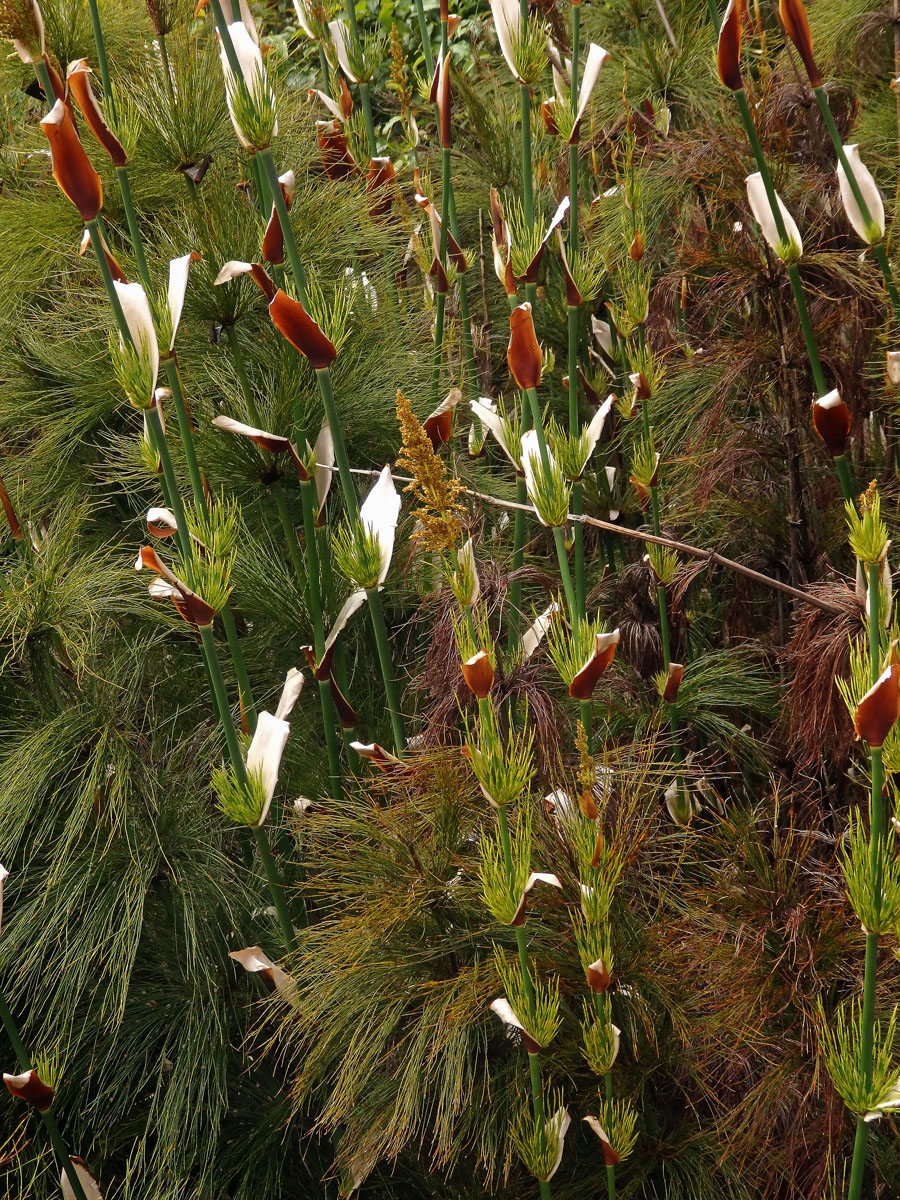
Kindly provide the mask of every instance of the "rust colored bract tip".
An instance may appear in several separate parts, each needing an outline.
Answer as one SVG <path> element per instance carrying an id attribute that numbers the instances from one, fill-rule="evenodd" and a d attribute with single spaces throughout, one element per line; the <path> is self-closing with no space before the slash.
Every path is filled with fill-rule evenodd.
<path id="1" fill-rule="evenodd" d="M 594 647 L 590 656 L 574 677 L 569 688 L 569 696 L 581 700 L 589 700 L 599 679 L 609 666 L 614 658 L 616 647 L 620 639 L 620 633 L 618 629 L 610 633 L 603 633 L 596 636 Z"/>
<path id="2" fill-rule="evenodd" d="M 48 140 L 50 146 L 53 175 L 60 189 L 79 211 L 84 222 L 95 220 L 102 206 L 103 197 L 101 179 L 91 164 L 78 137 L 71 115 L 63 102 L 58 99 L 50 112 L 40 123 L 41 128 Z"/>
<path id="3" fill-rule="evenodd" d="M 841 455 L 846 451 L 851 425 L 851 414 L 836 389 L 824 396 L 817 399 L 813 405 L 813 424 L 817 434 L 832 455 L 836 456 Z"/>
<path id="4" fill-rule="evenodd" d="M 91 88 L 90 77 L 92 72 L 85 58 L 69 63 L 67 74 L 68 88 L 93 135 L 103 147 L 116 167 L 123 167 L 128 163 L 128 157 L 120 142 L 106 122 Z"/>
<path id="5" fill-rule="evenodd" d="M 805 66 L 811 85 L 815 88 L 821 86 L 822 78 L 813 56 L 812 38 L 806 11 L 802 0 L 779 0 L 779 14 L 789 37 L 794 44 Z"/>
<path id="6" fill-rule="evenodd" d="M 717 52 L 717 62 L 719 78 L 723 85 L 734 91 L 741 89 L 743 85 L 740 66 L 741 41 L 744 0 L 729 0 L 719 33 Z"/>
<path id="7" fill-rule="evenodd" d="M 857 708 L 854 718 L 855 729 L 858 736 L 874 749 L 882 746 L 890 731 L 900 716 L 900 666 L 893 660 L 876 682 L 862 698 Z"/>
<path id="8" fill-rule="evenodd" d="M 316 322 L 306 311 L 301 302 L 290 297 L 282 289 L 278 289 L 269 304 L 270 315 L 274 325 L 297 350 L 306 357 L 316 370 L 329 367 L 336 357 L 338 351 Z"/>
<path id="9" fill-rule="evenodd" d="M 50 1109 L 54 1098 L 54 1089 L 42 1081 L 35 1070 L 31 1069 L 18 1075 L 4 1073 L 3 1080 L 12 1095 L 32 1105 L 38 1112 L 45 1113 Z"/>
<path id="10" fill-rule="evenodd" d="M 489 695 L 494 681 L 494 670 L 488 654 L 484 649 L 462 663 L 462 673 L 468 687 L 477 698 L 484 699 Z"/>
<path id="11" fill-rule="evenodd" d="M 534 328 L 531 303 L 525 303 L 516 307 L 510 317 L 510 337 L 507 354 L 509 368 L 518 387 L 523 390 L 534 389 L 540 385 L 543 359 L 542 352 L 537 340 Z"/>

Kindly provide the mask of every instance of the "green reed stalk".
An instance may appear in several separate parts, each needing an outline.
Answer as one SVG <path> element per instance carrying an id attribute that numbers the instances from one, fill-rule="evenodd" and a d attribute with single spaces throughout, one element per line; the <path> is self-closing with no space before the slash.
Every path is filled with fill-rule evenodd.
<path id="1" fill-rule="evenodd" d="M 663 656 L 664 668 L 667 674 L 672 660 L 670 635 L 665 587 L 661 582 L 657 582 L 656 590 L 660 625 L 660 633 Z M 680 768 L 683 762 L 683 758 L 677 709 L 677 703 L 667 704 L 670 731 L 673 739 L 673 749 L 676 765 Z M 650 487 L 653 530 L 656 537 L 661 537 L 659 484 Z M 649 401 L 641 401 L 644 435 L 648 445 L 653 447 L 652 434 L 649 418 Z M 689 814 L 689 801 L 680 770 L 676 775 L 679 799 L 685 813 Z"/>
<path id="2" fill-rule="evenodd" d="M 765 189 L 767 199 L 779 237 L 786 244 L 787 237 L 770 172 L 757 133 L 744 89 L 739 88 L 732 91 Z M 808 311 L 804 292 L 797 265 L 793 263 L 785 265 L 804 339 L 817 393 L 820 397 L 827 394 L 828 389 Z M 835 464 L 844 500 L 853 500 L 853 492 L 845 462 L 841 464 L 836 456 Z"/>
<path id="3" fill-rule="evenodd" d="M 111 116 L 115 120 L 116 115 L 105 43 L 98 7 L 97 0 L 88 0 L 92 27 L 100 72 L 103 94 Z"/>
<path id="4" fill-rule="evenodd" d="M 867 204 L 862 194 L 858 181 L 846 155 L 841 137 L 833 117 L 824 87 L 820 86 L 812 88 L 839 160 L 864 221 L 871 223 L 872 218 Z M 873 247 L 893 309 L 895 321 L 900 321 L 900 297 L 887 256 L 883 242 L 878 242 Z"/>
<path id="5" fill-rule="evenodd" d="M 430 399 L 430 403 L 433 408 L 437 403 L 440 387 L 440 373 L 442 357 L 446 293 L 436 292 L 435 334 Z M 450 149 L 442 146 L 441 155 L 442 196 L 441 201 L 441 226 L 438 253 L 439 262 L 446 272 L 447 256 L 447 234 L 450 205 Z M 442 21 L 442 43 L 446 35 L 445 28 L 446 23 Z"/>
<path id="6" fill-rule="evenodd" d="M 432 78 L 434 70 L 434 61 L 431 47 L 429 30 L 425 14 L 423 0 L 415 0 L 415 4 L 420 33 L 427 76 Z"/>
<path id="7" fill-rule="evenodd" d="M 523 985 L 530 1011 L 529 1015 L 533 1015 L 535 998 L 531 975 L 531 966 L 526 935 L 523 926 L 515 926 L 515 933 Z M 540 1055 L 528 1053 L 533 1112 L 535 1121 L 542 1129 L 546 1120 L 540 1069 Z M 501 841 L 508 878 L 512 881 L 514 872 L 508 822 L 505 808 L 500 807 L 497 811 Z M 550 1183 L 539 1180 L 540 1197 L 544 1200 L 549 1200 L 551 1194 Z"/>
<path id="8" fill-rule="evenodd" d="M 74 1194 L 77 1200 L 87 1200 L 84 1190 L 51 1109 L 39 1114 L 44 1124 L 60 1167 L 65 1170 Z M 32 1069 L 32 1061 L 24 1044 L 1 987 L 0 990 L 0 1020 L 6 1032 L 22 1074 Z"/>
<path id="9" fill-rule="evenodd" d="M 300 483 L 304 536 L 308 567 L 308 576 L 315 656 L 318 663 L 324 653 L 325 636 L 320 583 L 321 574 L 316 534 L 314 500 L 315 482 L 311 479 Z M 337 719 L 328 682 L 324 679 L 317 681 L 331 777 L 332 795 L 335 800 L 341 800 L 342 786 L 340 747 L 337 735 Z"/>
<path id="10" fill-rule="evenodd" d="M 370 159 L 377 156 L 377 147 L 372 110 L 369 82 L 363 81 L 358 84 L 366 129 Z M 354 0 L 345 0 L 344 6 L 354 42 L 360 43 L 359 30 Z"/>
<path id="11" fill-rule="evenodd" d="M 197 463 L 192 434 L 187 414 L 182 385 L 175 358 L 170 356 L 163 364 L 172 393 L 195 502 L 199 511 L 206 511 L 206 499 Z M 230 605 L 226 604 L 222 611 L 222 619 L 245 712 L 252 732 L 255 727 L 257 714 L 248 673 Z M 116 173 L 135 258 L 143 285 L 149 297 L 152 293 L 149 269 L 131 192 L 127 167 L 117 167 Z M 105 43 L 96 0 L 90 0 L 93 31 L 100 69 L 104 98 L 114 118 L 115 112 L 106 57 Z M 175 100 L 164 37 L 161 42 L 164 69 L 170 95 Z M 105 255 L 101 253 L 98 258 L 110 298 L 114 296 Z M 176 513 L 173 503 L 181 504 L 177 483 L 166 504 Z M 182 548 L 187 562 L 190 556 L 190 544 L 185 523 Z M 118 320 L 121 310 L 116 296 L 114 307 Z M 91 231 L 92 242 L 96 253 L 97 247 Z"/>
<path id="12" fill-rule="evenodd" d="M 206 495 L 198 463 L 177 360 L 174 354 L 162 362 L 171 390 L 195 505 L 198 511 L 205 514 L 208 510 Z M 230 602 L 220 611 L 240 695 L 242 710 L 246 715 L 249 729 L 251 733 L 256 729 L 257 712 L 252 689 Z"/>
<path id="13" fill-rule="evenodd" d="M 213 683 L 222 717 L 222 727 L 233 769 L 240 784 L 247 786 L 246 769 L 225 688 L 211 626 L 199 626 L 200 637 L 210 663 Z M 269 845 L 265 830 L 259 826 L 253 826 L 252 830 L 260 855 L 267 881 L 281 929 L 286 950 L 291 951 L 295 945 L 295 937 L 282 882 Z"/>
<path id="14" fill-rule="evenodd" d="M 401 755 L 406 744 L 398 692 L 380 594 L 376 591 L 370 591 L 368 605 L 372 622 L 391 720 L 396 752 Z M 355 525 L 359 519 L 359 506 L 353 477 L 334 396 L 329 368 L 320 368 L 315 371 L 320 394 L 331 431 L 338 470 L 350 522 Z M 267 147 L 259 156 L 268 178 L 275 207 L 283 233 L 285 247 L 301 302 L 306 301 L 306 279 L 294 232 L 278 181 L 277 171 L 271 151 Z"/>
<path id="15" fill-rule="evenodd" d="M 53 89 L 46 63 L 41 59 L 33 64 L 34 71 L 44 93 L 46 101 L 49 103 L 55 95 Z"/>
<path id="16" fill-rule="evenodd" d="M 199 627 L 204 660 L 214 696 L 214 705 L 225 737 L 233 767 L 239 780 L 246 785 L 246 772 L 229 705 L 211 627 Z M 158 408 L 154 407 L 146 411 L 148 429 L 152 447 L 161 461 L 168 494 L 167 501 L 176 519 L 176 532 L 182 552 L 188 582 L 192 587 L 191 552 L 186 515 L 163 431 Z M 287 910 L 282 886 L 264 834 L 260 830 L 255 834 L 275 907 L 280 919 L 288 948 L 292 948 L 293 936 Z M 119 301 L 101 243 L 96 221 L 90 221 L 87 226 L 121 336 L 131 343 L 130 331 Z"/>
<path id="17" fill-rule="evenodd" d="M 871 747 L 870 835 L 869 858 L 870 877 L 876 913 L 880 910 L 882 895 L 882 878 L 881 863 L 884 819 L 883 804 L 884 773 L 882 747 Z M 878 932 L 866 932 L 860 1055 L 865 1086 L 871 1087 L 873 1064 L 877 967 L 879 939 Z M 880 563 L 868 563 L 868 593 L 869 601 L 868 634 L 870 662 L 870 684 L 874 685 L 880 674 Z M 868 1125 L 860 1114 L 857 1120 L 847 1200 L 859 1200 L 862 1190 L 868 1132 Z"/>

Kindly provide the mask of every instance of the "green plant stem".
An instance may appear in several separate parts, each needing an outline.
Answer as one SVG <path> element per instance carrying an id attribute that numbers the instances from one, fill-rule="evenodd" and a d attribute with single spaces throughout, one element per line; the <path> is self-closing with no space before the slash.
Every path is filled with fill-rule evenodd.
<path id="1" fill-rule="evenodd" d="M 213 12 L 214 22 L 219 33 L 221 40 L 232 75 L 239 86 L 244 87 L 243 76 L 226 21 L 221 6 L 220 0 L 209 0 Z"/>
<path id="2" fill-rule="evenodd" d="M 161 33 L 158 38 L 165 82 L 169 98 L 172 113 L 178 105 L 175 93 L 171 68 L 167 46 L 166 35 Z"/>
<path id="3" fill-rule="evenodd" d="M 114 123 L 116 116 L 115 106 L 111 86 L 111 81 L 104 37 L 100 20 L 97 0 L 88 0 L 93 34 L 96 49 L 104 99 Z"/>
<path id="4" fill-rule="evenodd" d="M 398 686 L 394 671 L 380 591 L 376 588 L 367 590 L 368 603 L 372 616 L 372 621 L 378 655 L 385 688 L 387 704 L 390 716 L 395 749 L 398 756 L 402 756 L 406 748 L 406 741 Z"/>
<path id="5" fill-rule="evenodd" d="M 174 355 L 162 361 L 172 395 L 195 504 L 199 512 L 208 513 L 208 506 L 197 459 L 177 361 Z M 257 720 L 257 711 L 250 681 L 230 603 L 222 607 L 221 616 L 240 694 L 243 711 L 246 715 L 250 733 L 254 732 Z"/>
<path id="6" fill-rule="evenodd" d="M 127 167 L 116 167 L 116 174 L 118 182 L 138 271 L 145 289 L 149 294 L 151 290 L 150 276 L 142 239 L 138 224 L 131 191 Z"/>
<path id="7" fill-rule="evenodd" d="M 562 528 L 556 527 L 553 531 L 562 580 L 571 619 L 574 625 L 578 625 L 580 618 L 569 564 L 565 546 L 564 533 Z M 536 432 L 540 459 L 545 472 L 549 475 L 550 469 L 549 456 L 535 389 L 526 389 L 534 428 Z"/>
<path id="8" fill-rule="evenodd" d="M 316 662 L 320 661 L 325 651 L 324 621 L 320 585 L 320 567 L 316 534 L 314 500 L 315 484 L 313 479 L 300 484 L 305 543 L 308 566 L 308 586 Z M 318 680 L 319 695 L 328 755 L 333 799 L 340 801 L 342 793 L 340 749 L 337 733 L 337 719 L 327 679 Z"/>
<path id="9" fill-rule="evenodd" d="M 529 1008 L 529 1017 L 534 1015 L 535 997 L 526 935 L 523 926 L 514 926 L 523 987 Z M 539 1055 L 528 1053 L 530 1079 L 531 1083 L 533 1111 L 535 1120 L 543 1129 L 545 1122 L 545 1113 L 541 1080 Z M 514 872 L 508 820 L 505 808 L 501 807 L 497 811 L 501 842 L 508 878 L 512 880 Z M 550 1197 L 550 1188 L 548 1183 L 540 1182 L 540 1194 L 543 1200 Z"/>
<path id="10" fill-rule="evenodd" d="M 131 341 L 130 331 L 116 291 L 110 270 L 103 247 L 102 240 L 97 220 L 95 219 L 85 223 L 100 271 L 119 331 L 127 343 Z"/>
<path id="11" fill-rule="evenodd" d="M 49 102 L 55 94 L 53 90 L 52 84 L 46 64 L 42 58 L 33 64 L 36 77 L 44 93 L 45 99 Z"/>
<path id="12" fill-rule="evenodd" d="M 740 88 L 732 92 L 736 102 L 764 187 L 779 238 L 786 243 L 787 235 L 772 180 L 756 130 L 744 89 Z M 808 311 L 804 291 L 796 263 L 784 263 L 803 334 L 817 395 L 821 397 L 829 393 Z M 852 499 L 852 492 L 847 492 L 847 482 L 838 466 L 839 480 L 845 499 Z"/>
<path id="13" fill-rule="evenodd" d="M 441 226 L 438 253 L 438 260 L 446 272 L 447 256 L 447 233 L 450 209 L 451 184 L 450 179 L 450 148 L 441 147 L 441 171 L 442 185 L 441 208 Z M 446 293 L 438 292 L 436 296 L 435 328 L 430 403 L 433 408 L 437 403 L 440 386 L 440 372 L 443 349 L 443 335 L 446 300 Z"/>
<path id="14" fill-rule="evenodd" d="M 329 368 L 320 368 L 315 371 L 320 394 L 331 433 L 345 503 L 351 523 L 355 524 L 359 519 L 359 505 L 341 424 L 335 401 Z M 370 617 L 373 627 L 391 720 L 397 754 L 402 755 L 406 745 L 396 680 L 394 674 L 380 593 L 374 589 L 368 592 Z M 277 171 L 270 150 L 266 149 L 259 154 L 268 176 L 275 206 L 284 237 L 285 247 L 301 301 L 305 300 L 305 276 L 295 237 L 277 177 Z"/>
<path id="15" fill-rule="evenodd" d="M 228 699 L 211 626 L 199 626 L 199 633 L 210 668 L 210 672 L 221 718 L 221 724 L 231 764 L 238 782 L 243 786 L 247 785 L 246 769 Z M 290 951 L 294 948 L 294 934 L 282 883 L 263 829 L 254 825 L 253 831 L 263 864 L 274 906 L 279 920 L 286 949 Z"/>
<path id="16" fill-rule="evenodd" d="M 883 752 L 881 747 L 871 747 L 870 828 L 869 865 L 874 905 L 877 913 L 880 908 L 882 885 L 881 870 L 883 830 Z M 866 936 L 860 1054 L 863 1077 L 866 1087 L 871 1087 L 873 1064 L 877 966 L 879 939 L 878 933 L 867 932 Z M 871 562 L 868 566 L 868 583 L 869 605 L 868 632 L 870 656 L 870 682 L 874 684 L 878 679 L 880 662 L 880 564 Z M 868 1127 L 863 1117 L 858 1115 L 852 1161 L 848 1200 L 858 1200 L 861 1195 L 868 1135 Z"/>
<path id="17" fill-rule="evenodd" d="M 872 219 L 870 211 L 861 191 L 858 181 L 846 155 L 840 134 L 833 117 L 824 87 L 820 86 L 812 88 L 839 160 L 864 222 L 871 225 Z M 900 294 L 897 289 L 883 243 L 879 242 L 873 245 L 873 249 L 884 279 L 885 286 L 890 298 L 896 320 L 900 319 Z"/>
<path id="18" fill-rule="evenodd" d="M 609 1200 L 616 1200 L 616 1184 L 615 1165 L 606 1166 L 607 1185 Z M 604 1088 L 607 1105 L 611 1105 L 613 1100 L 612 1075 L 611 1071 L 607 1071 L 604 1076 Z"/>
<path id="19" fill-rule="evenodd" d="M 358 83 L 367 134 L 369 153 L 370 157 L 377 157 L 377 144 L 375 134 L 371 103 L 370 89 L 368 81 Z M 360 38 L 354 0 L 345 0 L 344 7 L 354 42 L 359 44 Z"/>
<path id="20" fill-rule="evenodd" d="M 577 346 L 578 334 L 578 319 L 579 309 L 575 306 L 569 306 L 567 310 L 569 417 L 569 432 L 571 437 L 576 437 L 580 431 L 578 407 Z M 580 521 L 574 524 L 576 597 L 578 618 L 584 619 L 586 611 L 585 607 L 586 589 L 583 526 Z M 574 485 L 572 493 L 572 512 L 580 515 L 582 511 L 583 488 L 580 482 Z M 578 13 L 578 5 L 573 10 L 574 15 Z"/>
<path id="21" fill-rule="evenodd" d="M 87 1200 L 82 1184 L 76 1172 L 52 1110 L 39 1114 L 43 1121 L 61 1169 L 65 1170 L 75 1196 L 77 1200 Z M 2 989 L 0 989 L 0 1020 L 6 1032 L 20 1069 L 23 1073 L 32 1069 L 31 1058 L 22 1040 Z"/>
<path id="22" fill-rule="evenodd" d="M 849 465 L 845 454 L 835 456 L 834 462 L 837 471 L 842 494 L 845 500 L 853 500 L 855 491 Z"/>
<path id="23" fill-rule="evenodd" d="M 576 253 L 578 248 L 578 147 L 577 141 L 569 146 L 569 190 L 570 196 L 569 223 L 569 246 L 570 254 Z M 579 86 L 580 24 L 580 2 L 572 5 L 572 57 L 571 80 L 571 103 L 573 113 L 577 113 Z"/>
<path id="24" fill-rule="evenodd" d="M 422 43 L 424 60 L 427 74 L 430 80 L 433 75 L 434 69 L 434 60 L 430 40 L 430 36 L 424 9 L 423 0 L 415 0 L 415 5 Z"/>
<path id="25" fill-rule="evenodd" d="M 525 221 L 530 230 L 534 228 L 534 213 L 532 167 L 531 126 L 531 101 L 530 88 L 523 83 L 520 87 L 521 138 L 521 147 L 523 186 L 523 206 Z"/>

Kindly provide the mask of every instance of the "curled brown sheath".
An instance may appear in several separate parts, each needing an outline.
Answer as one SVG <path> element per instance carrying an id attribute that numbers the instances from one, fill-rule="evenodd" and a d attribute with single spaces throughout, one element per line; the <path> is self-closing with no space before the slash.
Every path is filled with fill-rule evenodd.
<path id="1" fill-rule="evenodd" d="M 779 14 L 789 37 L 794 44 L 805 66 L 811 85 L 815 88 L 821 86 L 822 78 L 813 56 L 812 38 L 806 11 L 802 0 L 779 0 Z"/>
<path id="2" fill-rule="evenodd" d="M 816 432 L 832 455 L 839 456 L 845 452 L 851 425 L 851 414 L 836 389 L 824 396 L 817 399 L 813 405 L 813 424 Z"/>
<path id="3" fill-rule="evenodd" d="M 48 140 L 50 147 L 53 175 L 62 192 L 78 209 L 83 221 L 87 222 L 96 219 L 102 206 L 103 196 L 101 179 L 91 164 L 78 137 L 71 114 L 62 101 L 57 100 L 50 112 L 40 123 L 41 128 Z"/>
<path id="4" fill-rule="evenodd" d="M 534 329 L 531 304 L 526 302 L 516 307 L 510 315 L 510 338 L 507 351 L 507 359 L 510 371 L 518 387 L 523 390 L 535 389 L 540 385 L 543 357 Z"/>
<path id="5" fill-rule="evenodd" d="M 128 161 L 128 156 L 118 139 L 107 124 L 91 88 L 90 77 L 92 73 L 86 59 L 79 59 L 69 64 L 67 72 L 67 82 L 69 90 L 93 135 L 103 147 L 116 167 L 124 167 Z"/>
<path id="6" fill-rule="evenodd" d="M 300 301 L 292 298 L 279 288 L 269 302 L 269 312 L 274 325 L 282 334 L 317 370 L 329 367 L 337 355 L 337 349 L 313 318 L 309 315 Z"/>
<path id="7" fill-rule="evenodd" d="M 743 87 L 740 65 L 742 24 L 745 0 L 729 0 L 719 33 L 717 52 L 717 62 L 719 78 L 723 85 L 734 91 Z"/>

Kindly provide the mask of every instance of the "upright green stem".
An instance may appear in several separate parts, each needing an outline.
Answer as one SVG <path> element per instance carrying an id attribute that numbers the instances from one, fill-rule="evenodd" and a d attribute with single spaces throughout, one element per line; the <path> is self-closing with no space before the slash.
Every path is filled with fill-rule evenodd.
<path id="1" fill-rule="evenodd" d="M 52 1111 L 40 1113 L 61 1169 L 65 1171 L 77 1200 L 87 1200 L 84 1189 L 78 1176 Z M 20 1069 L 23 1073 L 32 1069 L 31 1059 L 21 1037 L 2 990 L 0 988 L 0 1020 L 6 1032 Z"/>
<path id="2" fill-rule="evenodd" d="M 438 260 L 445 270 L 447 261 L 447 233 L 450 210 L 451 185 L 450 178 L 450 148 L 442 147 L 441 155 L 442 173 L 441 225 L 438 253 Z M 442 356 L 444 319 L 447 294 L 438 292 L 436 298 L 435 332 L 430 401 L 432 407 L 436 406 L 440 385 L 440 371 Z M 442 21 L 442 31 L 446 23 Z"/>
<path id="3" fill-rule="evenodd" d="M 610 1200 L 616 1200 L 616 1186 L 615 1165 L 606 1166 L 608 1195 Z M 612 1076 L 611 1071 L 607 1071 L 604 1076 L 604 1087 L 607 1104 L 611 1105 L 613 1099 Z"/>
<path id="4" fill-rule="evenodd" d="M 380 591 L 376 589 L 368 589 L 367 594 L 369 607 L 372 613 L 372 620 L 378 655 L 384 682 L 387 702 L 396 752 L 401 757 L 406 747 L 406 741 L 401 708 L 399 690 L 394 671 Z"/>
<path id="5" fill-rule="evenodd" d="M 787 234 L 771 177 L 756 130 L 744 89 L 740 88 L 732 91 L 765 189 L 767 200 L 780 240 L 787 244 Z M 785 270 L 788 277 L 803 335 L 818 397 L 826 395 L 829 391 L 822 366 L 815 337 L 809 315 L 802 284 L 796 263 L 785 263 Z M 852 499 L 852 491 L 847 491 L 848 483 L 840 464 L 836 464 L 841 488 L 845 499 Z"/>
<path id="6" fill-rule="evenodd" d="M 525 932 L 523 926 L 515 926 L 515 932 L 522 980 L 530 1016 L 534 1014 L 535 999 L 530 960 Z M 534 1120 L 543 1128 L 545 1121 L 545 1112 L 541 1080 L 539 1055 L 528 1053 Z M 497 809 L 502 848 L 508 877 L 512 879 L 514 871 L 507 814 L 504 807 Z M 549 1183 L 539 1181 L 541 1200 L 548 1200 L 551 1194 Z"/>
<path id="7" fill-rule="evenodd" d="M 531 126 L 531 99 L 530 88 L 523 84 L 520 89 L 521 140 L 523 187 L 523 208 L 526 223 L 531 230 L 534 224 L 534 213 L 532 167 Z"/>
<path id="8" fill-rule="evenodd" d="M 569 148 L 570 203 L 569 216 L 569 246 L 570 254 L 576 253 L 578 248 L 578 145 L 576 140 Z M 572 58 L 571 81 L 571 103 L 573 112 L 577 112 L 579 88 L 580 20 L 580 1 L 572 5 Z"/>
<path id="9" fill-rule="evenodd" d="M 115 121 L 116 113 L 111 85 L 111 81 L 104 37 L 100 20 L 97 0 L 89 0 L 89 5 L 91 21 L 101 78 L 103 95 L 111 117 Z"/>
<path id="10" fill-rule="evenodd" d="M 855 173 L 846 155 L 841 137 L 833 117 L 823 85 L 821 85 L 812 89 L 815 96 L 841 165 L 864 222 L 871 225 L 872 219 L 870 211 L 861 190 Z M 900 294 L 897 289 L 883 243 L 878 241 L 873 247 L 876 258 L 879 264 L 894 312 L 895 320 L 900 319 Z"/>
<path id="11" fill-rule="evenodd" d="M 358 83 L 366 128 L 369 152 L 370 157 L 377 157 L 377 148 L 372 111 L 369 83 L 367 81 Z M 360 38 L 354 0 L 345 0 L 345 10 L 354 42 L 360 44 Z"/>
<path id="12" fill-rule="evenodd" d="M 117 167 L 116 171 L 120 192 L 124 207 L 134 254 L 140 276 L 145 289 L 149 293 L 151 289 L 150 275 L 134 206 L 127 169 L 126 167 Z"/>
<path id="13" fill-rule="evenodd" d="M 48 104 L 54 96 L 52 84 L 46 64 L 42 59 L 39 60 L 33 64 L 35 74 L 40 84 Z"/>
<path id="14" fill-rule="evenodd" d="M 883 791 L 884 785 L 883 752 L 881 747 L 871 747 L 870 837 L 869 866 L 873 900 L 876 914 L 880 911 L 882 892 Z M 877 968 L 879 937 L 877 932 L 867 932 L 866 936 L 860 1055 L 864 1081 L 867 1087 L 871 1086 L 873 1066 Z M 880 621 L 880 564 L 871 562 L 868 566 L 868 591 L 869 603 L 868 632 L 871 685 L 877 681 L 880 671 L 881 654 L 880 649 L 881 630 Z M 862 1116 L 858 1116 L 848 1195 L 849 1200 L 859 1200 L 862 1188 L 868 1127 Z"/>
<path id="15" fill-rule="evenodd" d="M 201 640 L 210 668 L 210 672 L 220 714 L 222 728 L 231 764 L 238 782 L 243 786 L 247 785 L 246 769 L 223 678 L 211 626 L 199 626 Z M 294 948 L 294 933 L 282 885 L 264 831 L 254 825 L 253 830 L 263 864 L 274 906 L 279 920 L 286 949 L 290 951 Z"/>
<path id="16" fill-rule="evenodd" d="M 313 628 L 314 646 L 317 663 L 325 653 L 325 639 L 320 580 L 321 576 L 315 525 L 315 513 L 313 495 L 316 485 L 310 480 L 300 484 L 305 542 L 308 566 L 308 579 L 310 606 Z M 340 750 L 337 735 L 337 721 L 328 681 L 323 679 L 318 681 L 320 699 L 330 770 L 333 798 L 340 801 L 342 793 Z"/>
<path id="17" fill-rule="evenodd" d="M 396 679 L 394 674 L 381 597 L 377 590 L 370 590 L 368 605 L 376 641 L 397 753 L 402 754 L 406 744 Z M 355 485 L 334 397 L 329 367 L 316 369 L 317 383 L 332 436 L 334 450 L 346 506 L 351 523 L 355 524 L 359 518 L 359 508 Z M 295 236 L 278 182 L 277 171 L 270 149 L 266 149 L 259 154 L 268 177 L 276 210 L 284 237 L 285 247 L 301 301 L 305 300 L 305 276 Z"/>
<path id="18" fill-rule="evenodd" d="M 425 14 L 423 0 L 415 0 L 416 9 L 422 44 L 426 72 L 429 79 L 433 76 L 434 68 L 434 62 L 427 22 Z"/>

